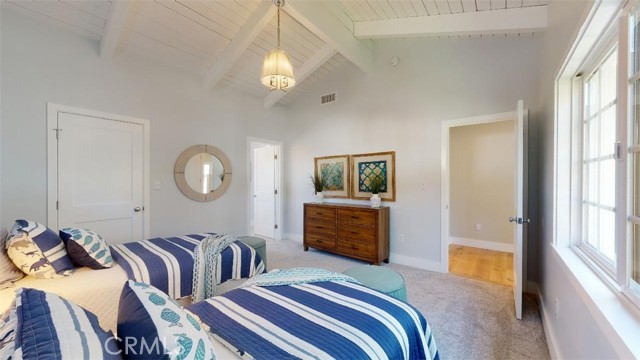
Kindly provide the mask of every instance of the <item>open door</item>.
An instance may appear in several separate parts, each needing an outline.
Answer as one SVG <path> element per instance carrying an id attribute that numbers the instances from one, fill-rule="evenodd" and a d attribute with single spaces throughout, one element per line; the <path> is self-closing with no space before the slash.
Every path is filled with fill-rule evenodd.
<path id="1" fill-rule="evenodd" d="M 519 100 L 517 106 L 516 133 L 515 131 L 516 139 L 515 184 L 514 188 L 515 194 L 515 209 L 516 213 L 514 217 L 510 217 L 509 220 L 514 226 L 514 238 L 515 242 L 513 259 L 514 263 L 514 285 L 513 285 L 515 305 L 515 312 L 517 320 L 522 318 L 522 306 L 523 284 L 526 271 L 526 260 L 524 250 L 526 247 L 526 232 L 524 226 L 529 223 L 527 211 L 527 140 L 528 110 L 524 109 L 523 101 Z"/>
<path id="2" fill-rule="evenodd" d="M 275 215 L 276 208 L 275 199 L 276 195 L 275 176 L 275 146 L 271 145 L 268 145 L 254 149 L 253 159 L 254 173 L 254 204 L 253 208 L 254 212 L 254 223 L 253 233 L 270 238 L 275 238 L 275 226 L 276 222 Z"/>

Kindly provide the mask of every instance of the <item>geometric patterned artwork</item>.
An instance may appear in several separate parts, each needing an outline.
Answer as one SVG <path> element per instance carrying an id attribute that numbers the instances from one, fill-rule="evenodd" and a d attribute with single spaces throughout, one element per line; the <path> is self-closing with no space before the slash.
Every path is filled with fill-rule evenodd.
<path id="1" fill-rule="evenodd" d="M 385 193 L 387 190 L 387 160 L 382 160 L 380 161 L 367 161 L 358 163 L 358 187 L 359 191 L 364 192 L 371 192 L 370 185 L 370 179 L 377 177 L 381 178 L 383 183 L 381 188 L 380 193 Z"/>

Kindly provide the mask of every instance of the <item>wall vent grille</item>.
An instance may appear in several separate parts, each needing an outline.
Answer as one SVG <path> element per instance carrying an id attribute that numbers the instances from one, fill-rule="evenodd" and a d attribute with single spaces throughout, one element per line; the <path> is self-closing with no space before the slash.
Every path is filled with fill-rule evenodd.
<path id="1" fill-rule="evenodd" d="M 329 94 L 321 96 L 321 104 L 324 104 L 336 101 L 336 93 L 332 93 L 330 94 Z"/>

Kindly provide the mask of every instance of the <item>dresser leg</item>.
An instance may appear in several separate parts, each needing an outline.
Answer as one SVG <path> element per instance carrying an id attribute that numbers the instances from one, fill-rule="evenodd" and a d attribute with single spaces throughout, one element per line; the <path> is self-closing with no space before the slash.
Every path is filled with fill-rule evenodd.
<path id="1" fill-rule="evenodd" d="M 389 258 L 388 258 L 384 260 L 384 263 L 388 264 L 389 262 Z"/>
<path id="2" fill-rule="evenodd" d="M 308 251 L 309 247 L 307 246 L 305 246 L 303 247 L 304 251 Z"/>

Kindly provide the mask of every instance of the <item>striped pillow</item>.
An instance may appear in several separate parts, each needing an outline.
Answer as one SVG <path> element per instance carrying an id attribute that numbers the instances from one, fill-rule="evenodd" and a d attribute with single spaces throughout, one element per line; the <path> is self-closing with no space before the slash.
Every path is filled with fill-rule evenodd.
<path id="1" fill-rule="evenodd" d="M 21 288 L 16 291 L 16 310 L 18 323 L 15 341 L 16 356 L 13 358 L 37 359 L 121 359 L 116 340 L 112 333 L 101 329 L 96 316 L 90 312 L 56 295 L 33 289 Z"/>
<path id="2" fill-rule="evenodd" d="M 12 286 L 15 281 L 19 280 L 24 277 L 24 273 L 17 268 L 7 255 L 6 246 L 6 238 L 2 237 L 0 240 L 0 290 L 7 288 Z"/>
<path id="3" fill-rule="evenodd" d="M 62 239 L 65 244 L 69 256 L 74 263 L 82 267 L 88 267 L 95 270 L 109 268 L 113 266 L 113 261 L 109 247 L 100 235 L 90 230 L 70 228 L 64 228 L 59 232 Z"/>
<path id="4" fill-rule="evenodd" d="M 17 220 L 11 232 L 7 241 L 7 253 L 17 267 L 27 274 L 39 278 L 51 278 L 56 276 L 56 274 L 66 275 L 75 268 L 67 254 L 64 244 L 60 238 L 55 232 L 43 225 L 36 222 L 23 220 Z"/>
<path id="5" fill-rule="evenodd" d="M 14 300 L 9 308 L 2 316 L 0 320 L 0 360 L 11 360 L 14 354 L 17 325 L 16 302 Z"/>
<path id="6" fill-rule="evenodd" d="M 124 286 L 121 294 L 118 315 L 117 331 L 121 347 L 127 359 L 158 359 L 197 360 L 201 359 L 215 360 L 216 356 L 211 340 L 195 315 L 183 309 L 172 299 L 167 295 L 153 286 L 143 283 L 129 280 Z"/>

